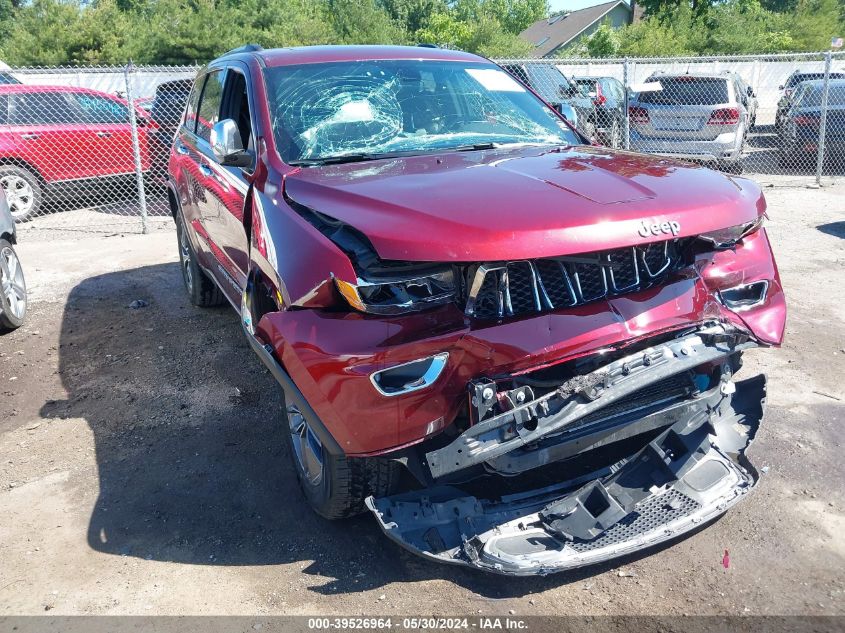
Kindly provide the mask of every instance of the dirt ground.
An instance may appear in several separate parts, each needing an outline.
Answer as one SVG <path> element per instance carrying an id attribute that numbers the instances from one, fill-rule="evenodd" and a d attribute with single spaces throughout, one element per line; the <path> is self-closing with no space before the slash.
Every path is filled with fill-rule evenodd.
<path id="1" fill-rule="evenodd" d="M 188 305 L 182 288 L 173 232 L 159 228 L 149 235 L 27 239 L 18 247 L 31 290 L 31 312 L 23 329 L 0 337 L 0 615 L 27 614 L 456 614 L 845 614 L 845 468 L 842 463 L 845 403 L 845 184 L 823 189 L 777 188 L 767 190 L 771 219 L 769 225 L 789 299 L 788 338 L 783 348 L 746 354 L 745 376 L 764 370 L 770 378 L 768 414 L 748 455 L 765 474 L 756 492 L 713 525 L 657 551 L 605 565 L 545 578 L 511 579 L 432 564 L 399 549 L 384 538 L 370 517 L 333 524 L 320 519 L 304 505 L 284 448 L 278 387 L 246 345 L 232 309 L 197 310 Z M 127 308 L 137 298 L 150 303 L 146 308 Z M 730 566 L 721 564 L 728 549 Z"/>

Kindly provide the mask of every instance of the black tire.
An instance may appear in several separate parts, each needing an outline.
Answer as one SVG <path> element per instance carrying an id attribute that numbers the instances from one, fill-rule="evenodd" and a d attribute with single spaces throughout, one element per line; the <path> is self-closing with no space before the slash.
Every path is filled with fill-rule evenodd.
<path id="1" fill-rule="evenodd" d="M 618 149 L 622 148 L 624 144 L 622 132 L 622 125 L 618 119 L 614 119 L 611 123 L 609 137 L 609 144 L 611 148 Z"/>
<path id="2" fill-rule="evenodd" d="M 0 329 L 7 330 L 16 329 L 23 324 L 27 310 L 26 291 L 26 285 L 21 266 L 16 254 L 11 244 L 6 239 L 0 239 Z M 10 271 L 10 263 L 13 268 Z"/>
<path id="3" fill-rule="evenodd" d="M 728 174 L 735 175 L 741 175 L 743 172 L 743 163 L 739 160 L 735 160 L 733 161 L 721 161 L 718 165 L 718 169 L 723 172 Z"/>
<path id="4" fill-rule="evenodd" d="M 208 277 L 198 264 L 196 255 L 188 235 L 184 219 L 180 210 L 176 215 L 177 233 L 177 242 L 179 253 L 180 267 L 185 288 L 192 304 L 199 307 L 215 307 L 224 303 L 225 297 L 214 281 Z"/>
<path id="5" fill-rule="evenodd" d="M 286 412 L 288 426 L 284 433 L 293 465 L 302 491 L 308 503 L 315 512 L 327 519 L 333 520 L 355 516 L 366 511 L 364 501 L 368 496 L 382 497 L 396 491 L 402 468 L 396 463 L 386 459 L 370 458 L 355 458 L 331 454 L 317 441 L 318 446 L 310 444 L 311 449 L 319 450 L 321 462 L 319 476 L 303 464 L 303 460 L 295 445 L 298 441 L 291 415 L 293 410 L 305 426 L 304 433 L 311 433 L 310 429 L 296 407 L 287 407 Z M 317 440 L 312 432 L 312 440 Z"/>
<path id="6" fill-rule="evenodd" d="M 4 189 L 13 219 L 17 222 L 24 222 L 31 219 L 40 212 L 43 200 L 43 191 L 40 179 L 30 170 L 14 165 L 0 165 L 0 186 Z"/>

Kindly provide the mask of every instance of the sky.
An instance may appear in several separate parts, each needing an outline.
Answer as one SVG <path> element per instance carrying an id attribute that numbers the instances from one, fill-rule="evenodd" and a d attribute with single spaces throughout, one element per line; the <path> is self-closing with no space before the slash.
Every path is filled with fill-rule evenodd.
<path id="1" fill-rule="evenodd" d="M 605 3 L 610 0 L 549 0 L 550 9 L 552 12 L 564 10 L 572 11 L 582 9 L 587 7 Z"/>

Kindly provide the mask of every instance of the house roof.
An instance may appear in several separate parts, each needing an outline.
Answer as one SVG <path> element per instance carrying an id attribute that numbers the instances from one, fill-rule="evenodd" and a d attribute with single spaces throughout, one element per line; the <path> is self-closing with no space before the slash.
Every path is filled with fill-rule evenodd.
<path id="1" fill-rule="evenodd" d="M 531 56 L 538 57 L 543 57 L 571 41 L 588 27 L 600 20 L 618 5 L 622 4 L 629 9 L 628 3 L 623 0 L 614 0 L 608 2 L 569 13 L 563 16 L 555 16 L 537 21 L 522 32 L 519 36 L 536 46 Z"/>

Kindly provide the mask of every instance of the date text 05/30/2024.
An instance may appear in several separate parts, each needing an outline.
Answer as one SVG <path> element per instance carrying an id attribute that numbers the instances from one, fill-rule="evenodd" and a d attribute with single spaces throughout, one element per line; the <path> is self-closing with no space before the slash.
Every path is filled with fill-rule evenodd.
<path id="1" fill-rule="evenodd" d="M 401 618 L 379 617 L 317 617 L 308 619 L 308 628 L 312 630 L 346 630 L 350 629 L 373 630 L 395 629 L 400 630 L 503 630 L 507 631 L 518 630 L 524 630 L 528 628 L 527 622 L 519 618 L 490 616 L 473 618 L 459 617 L 454 618 L 442 617 L 405 617 Z"/>

